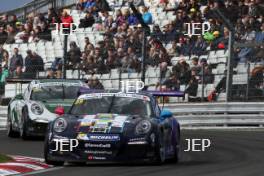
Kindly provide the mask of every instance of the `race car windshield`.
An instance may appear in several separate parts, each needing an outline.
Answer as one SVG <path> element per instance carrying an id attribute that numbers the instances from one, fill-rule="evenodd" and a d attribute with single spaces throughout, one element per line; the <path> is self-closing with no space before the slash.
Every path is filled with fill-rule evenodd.
<path id="1" fill-rule="evenodd" d="M 39 88 L 33 88 L 32 91 L 31 96 L 31 100 L 38 101 L 45 101 L 55 99 L 76 99 L 78 96 L 79 87 L 77 86 L 73 86 L 59 85 L 57 86 L 43 86 Z"/>
<path id="2" fill-rule="evenodd" d="M 105 96 L 98 98 L 99 97 L 88 99 L 77 99 L 74 104 L 71 110 L 71 114 L 76 115 L 91 115 L 101 113 L 108 113 L 117 114 L 130 115 L 151 116 L 152 114 L 151 106 L 150 101 L 146 101 L 141 99 L 126 97 L 106 96 Z"/>

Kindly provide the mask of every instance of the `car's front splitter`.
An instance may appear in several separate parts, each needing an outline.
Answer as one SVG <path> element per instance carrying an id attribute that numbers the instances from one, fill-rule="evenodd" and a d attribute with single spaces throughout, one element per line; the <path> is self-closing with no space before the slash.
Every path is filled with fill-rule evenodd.
<path id="1" fill-rule="evenodd" d="M 124 142 L 123 144 L 117 143 L 112 143 L 92 142 L 94 143 L 88 142 L 80 141 L 79 146 L 72 151 L 52 151 L 56 147 L 54 143 L 50 143 L 50 149 L 47 157 L 51 160 L 59 161 L 78 162 L 101 161 L 108 161 L 112 162 L 129 161 L 143 160 L 149 161 L 155 157 L 155 147 L 147 142 L 141 142 L 129 144 Z M 101 147 L 94 147 L 99 146 Z M 63 149 L 66 150 L 68 149 Z"/>

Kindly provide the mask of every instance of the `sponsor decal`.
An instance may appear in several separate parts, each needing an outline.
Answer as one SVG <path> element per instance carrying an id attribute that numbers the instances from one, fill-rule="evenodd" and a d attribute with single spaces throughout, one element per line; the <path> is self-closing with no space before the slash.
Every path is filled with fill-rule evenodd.
<path id="1" fill-rule="evenodd" d="M 127 122 L 127 116 L 120 116 L 116 114 L 100 114 L 96 115 L 88 115 L 83 118 L 78 120 L 80 125 L 76 126 L 77 132 L 79 132 L 81 127 L 89 127 L 86 132 L 91 132 L 96 133 L 94 132 L 106 133 L 110 133 L 112 127 L 120 128 L 120 130 L 121 132 L 123 128 L 125 123 Z"/>
<path id="2" fill-rule="evenodd" d="M 87 148 L 111 148 L 111 144 L 100 144 L 102 143 L 98 144 L 86 143 L 83 145 Z"/>
<path id="3" fill-rule="evenodd" d="M 118 135 L 100 135 L 92 134 L 88 134 L 87 136 L 87 140 L 94 141 L 118 141 L 120 140 L 120 136 Z"/>
<path id="4" fill-rule="evenodd" d="M 118 97 L 127 98 L 125 97 L 139 99 L 146 101 L 150 101 L 150 98 L 146 96 L 137 94 L 133 94 L 129 93 L 128 94 L 124 93 L 92 93 L 88 94 L 85 94 L 80 96 L 78 99 L 87 99 L 85 100 L 92 99 L 99 99 L 103 97 L 112 96 Z"/>
<path id="5" fill-rule="evenodd" d="M 101 157 L 89 155 L 88 158 L 88 160 L 106 160 L 106 157 Z"/>
<path id="6" fill-rule="evenodd" d="M 88 154 L 101 155 L 112 155 L 113 154 L 112 151 L 97 151 L 89 150 L 85 150 L 84 153 Z"/>
<path id="7" fill-rule="evenodd" d="M 139 141 L 145 141 L 145 138 L 141 137 L 143 138 L 135 138 L 129 139 L 130 142 Z"/>

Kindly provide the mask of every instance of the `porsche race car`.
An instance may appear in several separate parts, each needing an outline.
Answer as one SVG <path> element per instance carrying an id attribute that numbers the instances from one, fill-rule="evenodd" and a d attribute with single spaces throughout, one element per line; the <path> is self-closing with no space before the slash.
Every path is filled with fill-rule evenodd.
<path id="1" fill-rule="evenodd" d="M 80 88 L 86 86 L 83 82 L 75 80 L 70 80 L 53 79 L 49 80 L 35 80 L 31 81 L 23 94 L 17 94 L 10 102 L 8 106 L 7 131 L 7 135 L 10 137 L 16 137 L 21 136 L 24 140 L 31 136 L 44 136 L 45 134 L 48 123 L 56 118 L 60 114 L 69 109 L 74 101 L 78 96 L 78 92 Z"/>
<path id="2" fill-rule="evenodd" d="M 73 162 L 106 161 L 115 162 L 124 161 L 142 161 L 158 163 L 163 163 L 166 159 L 170 159 L 174 161 L 178 161 L 178 157 L 180 141 L 180 127 L 178 122 L 171 112 L 167 110 L 161 110 L 154 96 L 147 93 L 119 93 L 111 91 L 112 92 L 90 93 L 86 93 L 79 96 L 75 101 L 68 114 L 65 114 L 51 122 L 49 124 L 45 140 L 44 155 L 46 163 L 54 165 L 62 165 L 66 162 Z M 57 141 L 65 141 L 78 140 L 78 145 L 75 147 L 65 144 L 60 145 Z M 57 146 L 63 146 L 62 150 Z"/>

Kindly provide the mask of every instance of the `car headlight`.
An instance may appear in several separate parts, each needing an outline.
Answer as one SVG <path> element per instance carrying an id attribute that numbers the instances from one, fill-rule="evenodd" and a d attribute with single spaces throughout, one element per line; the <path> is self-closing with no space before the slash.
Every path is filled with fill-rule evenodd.
<path id="1" fill-rule="evenodd" d="M 151 123 L 147 120 L 142 120 L 142 121 L 138 123 L 135 129 L 135 133 L 138 135 L 140 135 L 145 134 L 149 132 L 151 128 Z"/>
<path id="2" fill-rule="evenodd" d="M 42 114 L 44 110 L 42 106 L 36 103 L 33 103 L 31 106 L 31 110 L 34 114 L 39 115 L 41 115 Z"/>
<path id="3" fill-rule="evenodd" d="M 67 127 L 67 121 L 66 120 L 62 118 L 59 118 L 55 120 L 53 127 L 54 131 L 60 133 L 64 131 L 65 131 L 65 130 Z"/>

